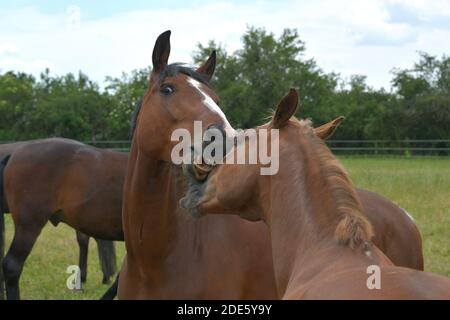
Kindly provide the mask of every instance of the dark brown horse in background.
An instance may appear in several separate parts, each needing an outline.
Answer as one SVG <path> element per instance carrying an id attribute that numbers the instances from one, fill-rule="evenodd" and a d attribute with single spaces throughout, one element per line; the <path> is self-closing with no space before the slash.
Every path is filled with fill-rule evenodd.
<path id="1" fill-rule="evenodd" d="M 80 267 L 85 280 L 86 272 L 88 235 L 96 238 L 99 245 L 99 253 L 105 263 L 102 267 L 105 282 L 115 273 L 115 256 L 113 244 L 110 240 L 123 240 L 121 220 L 122 192 L 128 154 L 93 147 L 68 139 L 51 138 L 19 144 L 7 161 L 2 161 L 7 165 L 3 168 L 2 183 L 3 210 L 1 215 L 3 219 L 3 212 L 10 212 L 14 221 L 15 229 L 13 241 L 3 262 L 3 268 L 8 299 L 19 299 L 19 279 L 24 263 L 44 225 L 49 221 L 56 226 L 62 221 L 77 230 L 77 239 L 80 246 Z"/>
<path id="2" fill-rule="evenodd" d="M 180 202 L 196 216 L 211 214 L 237 214 L 246 219 L 253 221 L 263 220 L 268 226 L 270 231 L 276 282 L 279 294 L 285 299 L 450 299 L 450 279 L 445 277 L 402 267 L 395 266 L 371 241 L 374 230 L 344 169 L 323 142 L 314 132 L 309 121 L 299 121 L 291 118 L 297 108 L 298 96 L 296 90 L 292 90 L 281 101 L 270 123 L 256 128 L 261 130 L 279 130 L 279 171 L 272 175 L 261 175 L 262 164 L 225 164 L 217 166 L 203 183 L 196 181 L 197 172 L 205 169 L 190 164 L 185 171 L 190 181 L 190 186 L 187 196 Z M 249 144 L 246 140 L 242 145 L 249 153 Z M 369 279 L 378 269 L 377 280 Z M 236 150 L 232 150 L 227 157 L 235 155 Z M 274 135 L 269 131 L 268 138 Z"/>
<path id="3" fill-rule="evenodd" d="M 110 241 L 95 238 L 97 244 L 100 264 L 103 275 L 102 283 L 108 283 L 116 271 L 116 260 L 114 244 Z M 87 277 L 87 263 L 88 249 L 90 237 L 77 230 L 76 231 L 76 237 L 79 248 L 79 265 L 81 273 L 81 280 L 83 284 L 86 281 Z M 26 145 L 30 141 L 22 141 L 24 142 L 19 142 L 0 145 L 0 199 L 4 199 L 3 184 L 3 171 L 10 157 L 19 146 Z M 2 263 L 4 255 L 5 244 L 4 233 L 4 218 L 2 214 L 0 217 L 0 300 L 4 299 L 4 281 Z M 0 213 L 8 212 L 6 201 L 0 201 Z M 120 207 L 119 209 L 112 211 L 120 211 Z"/>

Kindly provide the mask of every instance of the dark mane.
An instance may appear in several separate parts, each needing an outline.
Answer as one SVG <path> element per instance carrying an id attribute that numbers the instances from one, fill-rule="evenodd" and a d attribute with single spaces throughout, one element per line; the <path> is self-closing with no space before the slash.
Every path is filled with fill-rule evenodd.
<path id="1" fill-rule="evenodd" d="M 194 79 L 204 84 L 209 87 L 210 86 L 206 75 L 196 72 L 196 70 L 182 63 L 173 63 L 168 65 L 167 65 L 161 72 L 159 76 L 159 81 L 163 81 L 166 77 L 173 77 L 180 73 L 193 78 Z"/>
<path id="2" fill-rule="evenodd" d="M 190 77 L 209 87 L 210 87 L 207 76 L 203 74 L 197 72 L 192 68 L 182 63 L 173 63 L 166 66 L 160 73 L 158 81 L 162 82 L 166 77 L 173 77 L 180 73 Z M 141 98 L 136 105 L 132 115 L 130 130 L 129 135 L 129 139 L 132 140 L 134 135 L 134 132 L 136 128 L 137 122 L 143 99 Z"/>

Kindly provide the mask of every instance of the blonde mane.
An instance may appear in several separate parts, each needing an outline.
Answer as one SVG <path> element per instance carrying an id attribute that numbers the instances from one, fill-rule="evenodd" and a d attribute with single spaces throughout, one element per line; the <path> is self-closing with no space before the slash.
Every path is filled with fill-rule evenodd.
<path id="1" fill-rule="evenodd" d="M 303 120 L 291 119 L 291 123 L 295 123 L 301 128 L 303 132 L 312 142 L 313 147 L 319 160 L 319 165 L 324 178 L 326 179 L 329 190 L 336 205 L 336 209 L 340 219 L 335 229 L 334 236 L 339 243 L 350 246 L 351 248 L 364 247 L 366 249 L 373 235 L 373 228 L 367 217 L 363 212 L 362 206 L 345 169 L 331 152 L 322 139 L 318 138 L 314 133 L 310 120 Z"/>

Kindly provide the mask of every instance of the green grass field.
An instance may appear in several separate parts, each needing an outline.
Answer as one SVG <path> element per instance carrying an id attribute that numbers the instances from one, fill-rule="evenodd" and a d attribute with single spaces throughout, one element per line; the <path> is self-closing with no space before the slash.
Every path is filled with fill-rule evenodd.
<path id="1" fill-rule="evenodd" d="M 450 158 L 390 158 L 340 157 L 356 186 L 376 192 L 392 200 L 413 215 L 421 231 L 424 242 L 425 270 L 445 275 L 450 277 Z M 108 287 L 101 284 L 102 275 L 100 269 L 95 241 L 91 239 L 89 254 L 88 278 L 82 292 L 72 292 L 66 288 L 66 280 L 68 276 L 65 269 L 70 265 L 77 264 L 78 258 L 78 251 L 74 230 L 62 224 L 56 228 L 49 224 L 44 229 L 25 265 L 21 280 L 21 289 L 22 299 L 98 299 Z M 12 238 L 13 226 L 8 214 L 6 218 L 7 226 L 6 232 L 7 240 L 7 249 Z M 119 264 L 125 252 L 123 243 L 116 243 Z"/>

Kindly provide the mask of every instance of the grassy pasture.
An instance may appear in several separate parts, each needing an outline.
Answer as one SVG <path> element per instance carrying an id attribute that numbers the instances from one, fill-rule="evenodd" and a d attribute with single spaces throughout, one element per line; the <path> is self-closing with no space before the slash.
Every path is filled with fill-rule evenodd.
<path id="1" fill-rule="evenodd" d="M 413 215 L 421 231 L 424 242 L 425 268 L 429 271 L 445 275 L 450 277 L 450 158 L 410 158 L 352 157 L 341 157 L 342 162 L 347 169 L 355 185 L 378 193 L 392 200 Z M 72 292 L 66 288 L 66 280 L 68 276 L 65 269 L 70 265 L 77 264 L 78 258 L 78 251 L 76 243 L 75 232 L 67 226 L 62 224 L 55 228 L 50 224 L 46 225 L 25 265 L 21 280 L 21 293 L 23 299 L 98 299 L 108 287 L 101 284 L 101 274 L 95 240 L 91 240 L 89 254 L 88 279 L 81 292 Z M 6 215 L 6 248 L 8 248 L 13 234 L 13 226 L 10 216 Z M 123 243 L 116 243 L 119 264 L 121 262 L 125 252 Z"/>

